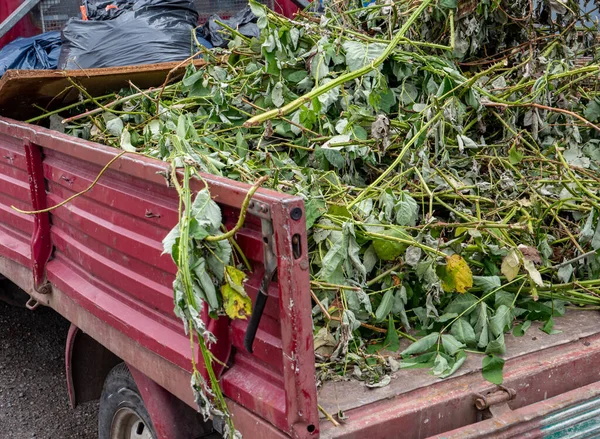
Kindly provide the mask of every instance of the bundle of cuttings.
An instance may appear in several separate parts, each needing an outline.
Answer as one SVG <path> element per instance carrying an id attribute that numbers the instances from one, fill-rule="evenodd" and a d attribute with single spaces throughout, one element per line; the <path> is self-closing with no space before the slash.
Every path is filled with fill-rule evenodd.
<path id="1" fill-rule="evenodd" d="M 261 39 L 251 39 L 230 28 L 222 30 L 231 40 L 227 49 L 204 52 L 205 66 L 190 66 L 185 79 L 153 90 L 122 90 L 118 96 L 84 99 L 77 108 L 62 112 L 69 134 L 167 161 L 184 169 L 184 180 L 177 183 L 183 202 L 180 223 L 165 240 L 165 250 L 174 255 L 179 271 L 175 285 L 176 312 L 207 342 L 214 341 L 198 316 L 204 302 L 212 313 L 244 318 L 252 307 L 243 290 L 244 267 L 228 239 L 223 239 L 219 209 L 207 191 L 190 194 L 188 180 L 202 171 L 253 184 L 265 176 L 264 187 L 304 197 L 309 241 L 315 343 L 319 380 L 352 375 L 372 386 L 384 386 L 397 368 L 429 367 L 436 376 L 447 377 L 458 369 L 472 350 L 483 354 L 483 374 L 489 380 L 501 384 L 505 333 L 522 336 L 535 320 L 543 322 L 542 330 L 553 333 L 554 318 L 569 308 L 596 309 L 600 303 L 600 141 L 598 79 L 596 5 L 564 0 L 458 2 L 454 0 L 379 0 L 364 8 L 361 1 L 332 2 L 323 14 L 300 12 L 292 21 L 253 3 Z M 228 302 L 232 294 L 241 299 L 237 310 Z M 401 338 L 413 341 L 401 351 Z"/>

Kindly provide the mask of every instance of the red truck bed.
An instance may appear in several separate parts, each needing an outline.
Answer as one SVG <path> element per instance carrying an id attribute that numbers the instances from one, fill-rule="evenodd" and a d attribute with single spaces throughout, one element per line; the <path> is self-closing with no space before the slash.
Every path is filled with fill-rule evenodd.
<path id="1" fill-rule="evenodd" d="M 305 221 L 290 219 L 291 209 L 304 207 L 301 199 L 262 189 L 254 196 L 254 208 L 236 239 L 255 268 L 246 288 L 255 297 L 263 272 L 262 220 L 272 223 L 278 258 L 278 281 L 273 284 L 252 355 L 242 348 L 246 322 L 210 321 L 211 328 L 219 340 L 212 352 L 229 366 L 222 371 L 221 382 L 238 426 L 246 438 L 345 438 L 574 437 L 561 434 L 576 426 L 590 438 L 600 430 L 600 424 L 589 421 L 599 408 L 600 316 L 596 311 L 570 311 L 555 324 L 562 333 L 550 336 L 532 327 L 523 338 L 507 337 L 504 391 L 482 379 L 480 357 L 474 354 L 451 379 L 439 380 L 424 370 L 396 371 L 389 386 L 372 390 L 355 380 L 325 383 L 318 391 L 318 402 L 330 415 L 342 410 L 349 418 L 338 428 L 318 414 L 315 375 Z M 178 196 L 165 182 L 166 163 L 138 156 L 121 157 L 88 193 L 47 214 L 21 215 L 10 208 L 39 209 L 51 206 L 88 187 L 105 164 L 119 151 L 6 118 L 0 118 L 0 272 L 27 291 L 39 303 L 52 307 L 131 366 L 192 407 L 194 403 L 189 384 L 191 359 L 189 338 L 184 334 L 181 322 L 174 316 L 171 285 L 176 268 L 168 256 L 162 256 L 161 240 L 177 221 Z M 226 225 L 237 221 L 238 209 L 249 187 L 241 183 L 206 175 L 211 192 L 223 210 Z M 291 238 L 295 236 L 304 251 L 294 254 Z"/>

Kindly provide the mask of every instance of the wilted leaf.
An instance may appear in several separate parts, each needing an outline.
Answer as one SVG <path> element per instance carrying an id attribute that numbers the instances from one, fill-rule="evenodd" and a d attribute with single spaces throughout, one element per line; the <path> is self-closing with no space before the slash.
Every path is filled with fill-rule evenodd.
<path id="1" fill-rule="evenodd" d="M 385 375 L 378 381 L 367 382 L 365 385 L 369 388 L 379 388 L 384 387 L 390 384 L 391 380 L 391 378 L 389 375 Z"/>
<path id="2" fill-rule="evenodd" d="M 442 278 L 442 288 L 447 292 L 456 291 L 460 293 L 464 293 L 473 286 L 473 276 L 470 268 L 464 259 L 459 254 L 455 254 L 447 258 L 447 263 Z"/>
<path id="3" fill-rule="evenodd" d="M 121 134 L 120 141 L 120 145 L 123 150 L 130 152 L 136 152 L 136 148 L 132 145 L 131 140 L 131 135 L 127 129 L 123 129 Z"/>
<path id="4" fill-rule="evenodd" d="M 317 333 L 314 337 L 314 349 L 316 354 L 322 356 L 326 357 L 330 357 L 334 351 L 337 345 L 337 343 L 333 335 L 328 331 L 327 327 L 322 327 Z"/>
<path id="5" fill-rule="evenodd" d="M 530 277 L 536 285 L 540 286 L 544 286 L 544 284 L 541 275 L 531 260 L 524 260 L 524 267 L 527 272 L 528 272 Z"/>
<path id="6" fill-rule="evenodd" d="M 501 270 L 502 274 L 506 277 L 509 282 L 515 279 L 518 274 L 521 267 L 521 260 L 518 251 L 513 248 L 504 258 L 501 266 Z"/>
<path id="7" fill-rule="evenodd" d="M 226 314 L 232 319 L 246 319 L 251 312 L 252 303 L 250 297 L 246 294 L 243 284 L 246 278 L 245 273 L 232 266 L 226 266 L 225 271 L 225 278 L 227 283 L 221 287 L 221 290 L 223 298 L 223 304 Z"/>

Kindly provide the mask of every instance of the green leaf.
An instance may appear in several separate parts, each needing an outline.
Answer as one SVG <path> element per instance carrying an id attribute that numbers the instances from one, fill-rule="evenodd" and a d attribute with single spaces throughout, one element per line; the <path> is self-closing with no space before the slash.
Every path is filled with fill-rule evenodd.
<path id="1" fill-rule="evenodd" d="M 524 157 L 524 154 L 517 149 L 516 144 L 510 148 L 509 153 L 509 159 L 510 163 L 514 165 L 520 163 Z"/>
<path id="2" fill-rule="evenodd" d="M 482 288 L 485 293 L 501 288 L 501 279 L 497 276 L 473 276 L 473 282 L 476 287 Z"/>
<path id="3" fill-rule="evenodd" d="M 320 218 L 323 214 L 327 212 L 327 206 L 325 202 L 322 198 L 312 197 L 305 201 L 306 220 L 306 224 L 307 230 L 310 230 L 313 226 L 316 220 Z"/>
<path id="4" fill-rule="evenodd" d="M 461 318 L 454 323 L 451 328 L 451 333 L 457 340 L 466 345 L 472 346 L 476 344 L 477 340 L 475 332 L 473 328 L 465 319 Z"/>
<path id="5" fill-rule="evenodd" d="M 283 84 L 279 81 L 273 88 L 272 92 L 271 93 L 271 98 L 273 103 L 276 107 L 280 107 L 284 104 L 283 89 Z"/>
<path id="6" fill-rule="evenodd" d="M 441 336 L 442 340 L 442 344 L 445 350 L 448 354 L 452 356 L 456 354 L 460 350 L 466 348 L 465 344 L 456 339 L 454 336 L 448 334 L 444 334 Z"/>
<path id="7" fill-rule="evenodd" d="M 118 117 L 114 117 L 106 121 L 106 130 L 112 135 L 116 137 L 122 136 L 121 135 L 123 131 L 124 127 L 124 125 L 122 119 Z"/>
<path id="8" fill-rule="evenodd" d="M 347 241 L 341 232 L 332 232 L 330 238 L 333 242 L 329 250 L 323 258 L 321 263 L 322 267 L 317 276 L 320 279 L 330 282 L 333 274 L 347 257 L 348 251 Z"/>
<path id="9" fill-rule="evenodd" d="M 490 328 L 493 334 L 497 337 L 501 334 L 503 334 L 511 327 L 512 323 L 512 319 L 511 309 L 505 305 L 500 305 L 496 311 L 494 315 L 490 320 Z"/>
<path id="10" fill-rule="evenodd" d="M 188 226 L 189 230 L 189 235 L 190 237 L 198 240 L 202 240 L 208 236 L 209 234 L 207 230 L 199 225 L 198 221 L 194 218 L 193 217 L 190 221 Z"/>
<path id="11" fill-rule="evenodd" d="M 482 365 L 482 374 L 485 379 L 490 382 L 497 385 L 501 385 L 503 382 L 503 368 L 505 363 L 504 359 L 501 358 L 494 355 L 488 355 L 483 358 Z"/>
<path id="12" fill-rule="evenodd" d="M 504 336 L 504 334 L 500 334 L 496 339 L 489 342 L 486 348 L 485 353 L 488 354 L 504 354 L 506 350 Z"/>
<path id="13" fill-rule="evenodd" d="M 560 267 L 557 272 L 557 276 L 562 283 L 568 283 L 570 280 L 574 270 L 572 265 L 571 264 L 567 264 L 567 265 Z"/>
<path id="14" fill-rule="evenodd" d="M 428 368 L 433 367 L 434 359 L 437 355 L 437 352 L 430 352 L 418 356 L 407 359 L 402 360 L 400 363 L 400 368 L 403 369 Z"/>
<path id="15" fill-rule="evenodd" d="M 514 327 L 512 334 L 516 337 L 520 337 L 524 336 L 527 331 L 531 326 L 532 322 L 530 320 L 526 320 L 526 321 Z"/>
<path id="16" fill-rule="evenodd" d="M 397 334 L 394 323 L 393 318 L 390 314 L 389 316 L 388 329 L 386 337 L 384 343 L 384 348 L 392 352 L 397 352 L 400 346 L 398 334 Z"/>
<path id="17" fill-rule="evenodd" d="M 440 0 L 440 5 L 442 8 L 451 9 L 456 9 L 457 7 L 457 0 Z"/>
<path id="18" fill-rule="evenodd" d="M 563 331 L 555 330 L 553 329 L 555 323 L 552 317 L 550 317 L 545 324 L 540 330 L 550 335 L 561 333 Z"/>
<path id="19" fill-rule="evenodd" d="M 584 111 L 584 117 L 590 121 L 593 122 L 597 121 L 600 116 L 600 104 L 597 100 L 593 99 L 588 104 Z"/>
<path id="20" fill-rule="evenodd" d="M 220 207 L 211 199 L 208 189 L 204 188 L 197 193 L 197 195 L 192 204 L 191 213 L 201 227 L 210 227 L 212 232 L 220 229 L 222 219 Z"/>
<path id="21" fill-rule="evenodd" d="M 459 350 L 461 351 L 458 351 L 455 357 L 453 365 L 444 373 L 440 375 L 440 378 L 445 378 L 450 376 L 453 374 L 463 365 L 467 358 L 467 353 L 463 350 Z"/>
<path id="22" fill-rule="evenodd" d="M 464 294 L 456 296 L 445 309 L 444 312 L 449 313 L 463 314 L 467 309 L 471 309 L 464 315 L 468 315 L 476 309 L 475 305 L 479 299 L 475 296 L 469 293 Z"/>
<path id="23" fill-rule="evenodd" d="M 394 260 L 403 255 L 409 245 L 407 244 L 391 240 L 375 239 L 373 242 L 373 246 L 378 257 L 383 260 Z M 413 238 L 403 232 L 396 229 L 388 229 L 381 234 L 402 239 L 409 239 L 412 241 Z"/>
<path id="24" fill-rule="evenodd" d="M 340 151 L 340 147 L 336 148 L 332 148 L 323 146 L 321 150 L 328 162 L 335 167 L 339 169 L 344 168 L 345 160 L 343 156 Z"/>
<path id="25" fill-rule="evenodd" d="M 447 358 L 441 353 L 438 352 L 438 353 L 434 360 L 434 363 L 432 371 L 435 376 L 439 376 L 441 375 L 449 369 L 449 366 Z"/>
<path id="26" fill-rule="evenodd" d="M 439 337 L 439 332 L 434 332 L 422 338 L 411 344 L 408 348 L 401 352 L 401 355 L 405 356 L 408 355 L 412 355 L 425 352 L 435 345 L 438 341 Z"/>
<path id="27" fill-rule="evenodd" d="M 165 237 L 162 241 L 163 247 L 163 253 L 161 254 L 166 254 L 173 255 L 173 247 L 176 241 L 180 236 L 180 228 L 178 223 Z M 177 260 L 174 261 L 177 263 Z"/>
<path id="28" fill-rule="evenodd" d="M 381 321 L 389 315 L 392 309 L 394 296 L 394 290 L 388 290 L 384 295 L 376 311 L 375 315 L 377 321 Z"/>
<path id="29" fill-rule="evenodd" d="M 400 200 L 395 206 L 396 212 L 396 224 L 403 226 L 415 226 L 418 218 L 418 213 L 419 207 L 416 201 L 409 195 L 402 192 Z"/>
<path id="30" fill-rule="evenodd" d="M 196 278 L 196 281 L 194 285 L 195 291 L 198 289 L 200 298 L 207 302 L 209 306 L 209 311 L 213 312 L 218 310 L 220 305 L 215 286 L 207 270 L 205 258 L 199 258 L 193 270 Z"/>
<path id="31" fill-rule="evenodd" d="M 488 330 L 489 326 L 487 310 L 487 305 L 483 302 L 478 305 L 477 310 L 477 319 L 475 323 L 474 329 L 478 338 L 477 346 L 480 348 L 483 348 L 487 346 L 489 342 L 489 335 Z"/>
<path id="32" fill-rule="evenodd" d="M 343 42 L 342 46 L 346 55 L 346 63 L 350 71 L 355 71 L 369 64 L 382 55 L 387 46 L 385 44 L 377 43 L 368 44 L 355 41 L 348 41 Z"/>

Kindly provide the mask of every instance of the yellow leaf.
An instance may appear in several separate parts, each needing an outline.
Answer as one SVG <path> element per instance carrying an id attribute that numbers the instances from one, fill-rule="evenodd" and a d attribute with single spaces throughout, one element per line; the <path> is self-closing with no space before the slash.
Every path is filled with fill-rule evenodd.
<path id="1" fill-rule="evenodd" d="M 221 291 L 223 299 L 223 304 L 226 314 L 232 319 L 246 319 L 251 313 L 251 308 L 252 304 L 251 299 L 246 293 L 243 284 L 246 278 L 245 273 L 231 266 L 227 266 L 225 269 L 225 278 L 227 283 L 221 287 Z"/>
<path id="2" fill-rule="evenodd" d="M 520 270 L 521 266 L 521 259 L 517 250 L 513 249 L 504 257 L 501 267 L 502 274 L 506 277 L 508 281 L 512 281 L 518 274 Z"/>
<path id="3" fill-rule="evenodd" d="M 457 227 L 455 231 L 455 237 L 458 237 L 465 233 L 468 229 L 469 228 L 463 227 Z"/>
<path id="4" fill-rule="evenodd" d="M 466 261 L 459 254 L 455 254 L 447 258 L 447 263 L 442 278 L 442 287 L 444 291 L 449 292 L 456 291 L 459 293 L 464 293 L 473 286 L 472 272 Z"/>

